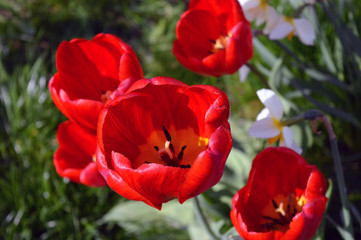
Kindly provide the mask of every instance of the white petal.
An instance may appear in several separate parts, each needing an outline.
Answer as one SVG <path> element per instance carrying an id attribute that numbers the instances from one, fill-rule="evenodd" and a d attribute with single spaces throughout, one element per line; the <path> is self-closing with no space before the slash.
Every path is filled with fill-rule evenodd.
<path id="1" fill-rule="evenodd" d="M 243 11 L 247 11 L 249 9 L 257 7 L 259 4 L 260 6 L 260 0 L 239 0 L 239 2 L 242 7 Z"/>
<path id="2" fill-rule="evenodd" d="M 263 33 L 267 35 L 275 28 L 277 24 L 281 17 L 281 15 L 277 14 L 276 10 L 273 7 L 269 6 L 268 6 L 266 10 L 266 25 L 264 29 L 263 28 Z"/>
<path id="3" fill-rule="evenodd" d="M 282 16 L 279 20 L 276 25 L 273 29 L 269 34 L 269 39 L 273 40 L 277 40 L 281 39 L 285 37 L 294 30 L 294 27 L 290 22 L 286 21 L 284 17 Z"/>
<path id="4" fill-rule="evenodd" d="M 259 138 L 271 138 L 276 136 L 280 134 L 280 132 L 275 126 L 272 118 L 264 118 L 253 123 L 248 130 L 248 132 L 251 136 Z"/>
<path id="5" fill-rule="evenodd" d="M 268 109 L 269 108 L 264 108 L 257 116 L 256 120 L 260 120 L 264 118 L 271 118 L 271 115 Z"/>
<path id="6" fill-rule="evenodd" d="M 257 8 L 249 8 L 251 9 L 244 10 L 244 12 L 245 16 L 248 21 L 252 21 L 256 19 L 257 19 L 257 18 L 259 14 L 258 10 L 259 12 L 259 9 Z"/>
<path id="7" fill-rule="evenodd" d="M 293 147 L 292 146 L 293 138 L 293 133 L 291 129 L 292 128 L 287 127 L 283 127 L 282 130 L 282 134 L 285 146 L 289 148 Z"/>
<path id="8" fill-rule="evenodd" d="M 262 24 L 266 21 L 266 13 L 262 7 L 257 8 L 259 9 L 257 13 L 256 20 L 255 24 L 257 25 L 255 26 L 260 26 Z"/>
<path id="9" fill-rule="evenodd" d="M 295 19 L 293 20 L 295 28 L 296 34 L 304 44 L 309 45 L 313 45 L 314 43 L 315 38 L 316 38 L 314 29 L 312 25 L 307 19 L 301 18 L 299 19 Z"/>
<path id="10" fill-rule="evenodd" d="M 257 91 L 257 94 L 260 100 L 265 106 L 269 111 L 272 116 L 273 117 L 277 119 L 281 119 L 283 115 L 283 108 L 281 100 L 280 100 L 272 90 L 268 89 L 262 89 Z"/>
<path id="11" fill-rule="evenodd" d="M 289 148 L 293 150 L 299 154 L 303 153 L 302 152 L 302 149 L 297 145 L 293 139 L 293 135 L 292 130 L 288 127 L 283 127 L 282 131 L 283 139 L 282 137 L 279 145 L 282 146 Z"/>
<path id="12" fill-rule="evenodd" d="M 296 143 L 296 142 L 293 141 L 293 143 L 291 149 L 292 149 L 299 154 L 301 154 L 303 150 L 301 150 L 303 149 L 299 147 Z"/>
<path id="13" fill-rule="evenodd" d="M 239 76 L 240 82 L 244 82 L 247 77 L 250 70 L 246 65 L 243 65 L 239 70 Z"/>

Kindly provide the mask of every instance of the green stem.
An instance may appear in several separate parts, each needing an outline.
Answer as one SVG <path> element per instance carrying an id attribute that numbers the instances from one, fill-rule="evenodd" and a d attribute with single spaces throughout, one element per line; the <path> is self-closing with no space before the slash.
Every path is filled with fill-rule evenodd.
<path id="1" fill-rule="evenodd" d="M 347 196 L 347 190 L 344 175 L 343 173 L 341 160 L 339 152 L 337 140 L 335 135 L 331 124 L 327 117 L 325 116 L 315 118 L 313 121 L 318 122 L 316 121 L 321 121 L 325 126 L 328 133 L 331 146 L 331 151 L 335 167 L 338 188 L 342 205 L 342 211 L 344 222 L 344 226 L 348 232 L 352 235 L 353 231 L 350 211 L 350 207 Z M 316 124 L 311 122 L 311 126 Z M 315 131 L 314 126 L 313 129 Z M 315 132 L 318 133 L 320 132 Z"/>
<path id="2" fill-rule="evenodd" d="M 266 88 L 271 89 L 270 85 L 268 84 L 267 80 L 263 74 L 254 66 L 249 62 L 245 64 L 247 65 L 246 66 L 258 77 Z"/>
<path id="3" fill-rule="evenodd" d="M 203 228 L 207 233 L 211 239 L 212 240 L 217 240 L 219 239 L 217 235 L 213 232 L 202 210 L 198 199 L 197 197 L 198 196 L 192 198 L 192 199 L 194 206 L 196 216 Z"/>
<path id="4" fill-rule="evenodd" d="M 282 126 L 290 126 L 299 122 L 303 121 L 305 119 L 303 114 L 293 117 L 290 118 L 283 121 L 281 121 Z"/>

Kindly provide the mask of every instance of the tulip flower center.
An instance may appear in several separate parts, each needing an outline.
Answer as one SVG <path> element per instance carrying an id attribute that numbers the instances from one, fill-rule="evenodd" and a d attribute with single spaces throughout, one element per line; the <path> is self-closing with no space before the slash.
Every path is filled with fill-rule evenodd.
<path id="1" fill-rule="evenodd" d="M 110 96 L 112 92 L 112 91 L 109 90 L 105 92 L 103 91 L 102 90 L 101 101 L 101 102 L 106 103 L 106 102 Z"/>
<path id="2" fill-rule="evenodd" d="M 197 135 L 192 128 L 177 130 L 173 127 L 170 128 L 171 132 L 165 127 L 163 126 L 161 131 L 158 130 L 153 132 L 149 137 L 146 144 L 139 147 L 140 153 L 136 160 L 135 159 L 133 167 L 136 168 L 145 163 L 147 164 L 154 163 L 175 167 L 186 168 L 190 168 L 199 154 L 207 148 L 208 144 L 208 138 L 204 138 Z"/>
<path id="3" fill-rule="evenodd" d="M 218 39 L 214 41 L 215 40 L 211 40 L 211 41 L 213 44 L 213 48 L 211 52 L 213 53 L 217 53 L 218 51 L 226 49 L 226 47 L 230 37 L 231 37 L 231 34 L 225 35 L 221 34 L 219 38 Z"/>
<path id="4" fill-rule="evenodd" d="M 260 226 L 256 230 L 259 232 L 278 231 L 285 232 L 289 230 L 289 225 L 293 218 L 296 214 L 302 211 L 302 207 L 306 204 L 306 198 L 301 194 L 298 198 L 295 193 L 291 193 L 291 194 L 287 196 L 283 195 L 278 195 L 271 200 L 264 208 L 261 213 L 262 215 L 262 220 Z"/>
<path id="5" fill-rule="evenodd" d="M 184 165 L 180 164 L 182 160 L 184 154 L 184 150 L 185 150 L 187 146 L 185 145 L 182 146 L 181 149 L 177 155 L 175 153 L 174 147 L 171 141 L 172 141 L 171 136 L 164 126 L 162 127 L 165 137 L 166 137 L 166 141 L 164 146 L 165 147 L 160 149 L 158 146 L 154 146 L 154 147 L 158 154 L 158 158 L 162 160 L 167 166 L 171 166 L 185 168 L 190 168 L 190 164 Z"/>

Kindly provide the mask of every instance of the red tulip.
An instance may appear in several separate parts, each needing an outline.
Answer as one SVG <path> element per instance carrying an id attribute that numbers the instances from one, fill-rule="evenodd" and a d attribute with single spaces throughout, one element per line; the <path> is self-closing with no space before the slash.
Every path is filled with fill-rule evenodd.
<path id="1" fill-rule="evenodd" d="M 107 185 L 104 179 L 97 169 L 95 161 L 95 154 L 97 146 L 97 140 L 96 135 L 93 135 L 85 131 L 75 123 L 70 121 L 67 121 L 59 125 L 57 133 L 57 138 L 59 146 L 54 155 L 54 164 L 57 172 L 60 176 L 65 177 L 74 182 L 81 183 L 88 186 L 99 187 Z"/>
<path id="2" fill-rule="evenodd" d="M 287 148 L 281 147 L 277 148 L 271 147 L 264 150 L 256 156 L 253 162 L 251 171 L 246 186 L 236 193 L 233 199 L 232 204 L 231 219 L 233 224 L 243 239 L 253 239 L 272 240 L 276 239 L 289 240 L 301 240 L 311 239 L 315 233 L 322 219 L 324 213 L 327 200 L 325 196 L 326 188 L 326 180 L 322 173 L 314 166 L 309 164 L 299 155 L 295 152 Z"/>
<path id="3" fill-rule="evenodd" d="M 214 76 L 218 77 L 225 74 L 232 74 L 236 71 L 251 58 L 253 54 L 252 43 L 252 36 L 250 24 L 244 16 L 241 6 L 237 0 L 191 0 L 187 11 L 182 14 L 176 28 L 176 39 L 173 46 L 173 52 L 180 63 L 190 70 L 200 74 Z"/>
<path id="4" fill-rule="evenodd" d="M 225 93 L 212 86 L 199 85 L 189 86 L 175 79 L 164 77 L 155 77 L 157 78 L 139 80 L 123 95 L 116 98 L 109 102 L 99 115 L 97 165 L 99 170 L 111 188 L 119 194 L 129 199 L 141 201 L 160 210 L 163 203 L 178 197 L 180 203 L 201 193 L 213 186 L 219 181 L 223 173 L 224 165 L 231 148 L 232 142 L 228 120 L 229 114 L 229 102 Z"/>
<path id="5" fill-rule="evenodd" d="M 133 82 L 143 77 L 143 73 L 137 58 L 131 47 L 126 44 L 116 36 L 109 34 L 99 34 L 90 41 L 83 39 L 74 39 L 69 42 L 67 41 L 62 42 L 58 48 L 56 56 L 56 63 L 58 71 L 49 82 L 49 87 L 53 101 L 58 108 L 70 119 L 90 131 L 96 133 L 98 115 L 105 102 L 112 92 L 118 88 L 120 94 L 127 90 Z"/>

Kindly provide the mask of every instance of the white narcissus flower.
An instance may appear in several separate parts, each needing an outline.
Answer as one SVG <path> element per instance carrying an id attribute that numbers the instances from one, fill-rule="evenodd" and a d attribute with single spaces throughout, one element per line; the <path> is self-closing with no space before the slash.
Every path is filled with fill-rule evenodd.
<path id="1" fill-rule="evenodd" d="M 307 19 L 301 18 L 289 18 L 282 15 L 278 15 L 278 21 L 274 22 L 268 25 L 264 30 L 264 33 L 269 35 L 269 39 L 274 40 L 278 40 L 283 38 L 287 36 L 291 39 L 294 35 L 298 36 L 302 43 L 309 45 L 313 45 L 316 37 L 314 29 L 311 23 Z M 275 17 L 272 17 L 273 21 L 274 21 Z"/>
<path id="2" fill-rule="evenodd" d="M 269 10 L 274 8 L 272 7 L 267 4 L 267 0 L 239 0 L 239 2 L 241 6 L 247 20 L 250 21 L 256 20 L 256 25 L 258 26 L 267 21 L 267 13 Z"/>
<path id="3" fill-rule="evenodd" d="M 292 130 L 287 126 L 282 125 L 281 120 L 283 113 L 283 107 L 281 101 L 272 90 L 266 89 L 257 90 L 257 94 L 261 102 L 264 104 L 265 108 L 259 113 L 257 117 L 257 121 L 252 124 L 248 130 L 248 132 L 251 136 L 259 138 L 268 139 L 269 144 L 273 143 L 280 139 L 279 145 L 287 147 L 291 149 L 300 154 L 302 153 L 302 149 L 294 142 Z"/>

